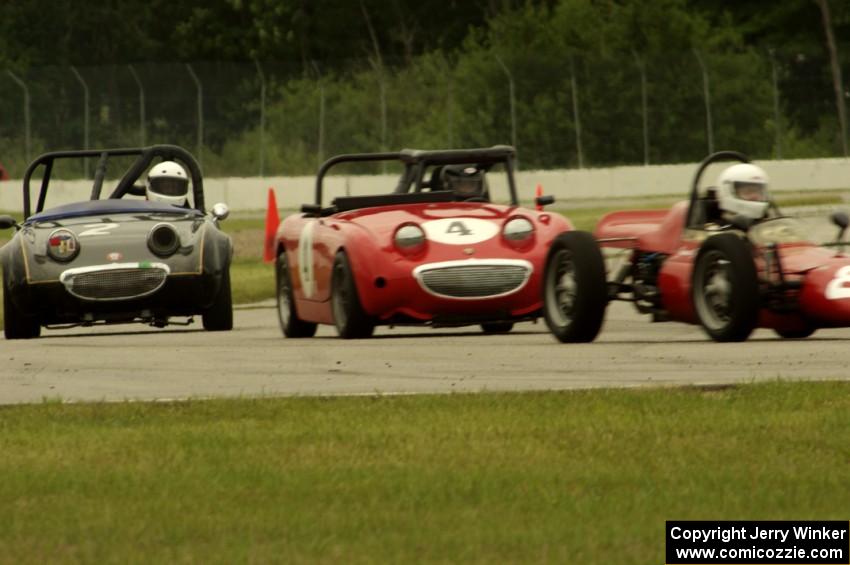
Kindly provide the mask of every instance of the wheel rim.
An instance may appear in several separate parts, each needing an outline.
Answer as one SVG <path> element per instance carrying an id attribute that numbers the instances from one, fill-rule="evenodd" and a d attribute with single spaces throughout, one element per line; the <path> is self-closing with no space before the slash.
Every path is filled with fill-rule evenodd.
<path id="1" fill-rule="evenodd" d="M 343 265 L 339 264 L 334 267 L 332 302 L 334 320 L 338 328 L 345 326 L 347 321 L 347 313 L 350 298 L 348 294 L 348 290 L 345 284 L 345 273 Z"/>
<path id="2" fill-rule="evenodd" d="M 558 251 L 552 259 L 547 273 L 546 286 L 546 306 L 550 319 L 561 327 L 569 325 L 574 318 L 577 294 L 577 287 L 575 267 L 570 251 L 563 249 Z"/>
<path id="3" fill-rule="evenodd" d="M 701 321 L 709 328 L 713 330 L 720 330 L 726 327 L 731 321 L 732 294 L 733 288 L 729 275 L 729 261 L 720 253 L 716 251 L 709 251 L 701 263 L 697 276 L 697 284 L 695 300 L 697 310 Z"/>
<path id="4" fill-rule="evenodd" d="M 291 312 L 290 293 L 290 287 L 288 277 L 286 260 L 282 259 L 279 263 L 277 300 L 278 306 L 278 312 L 281 326 L 285 328 L 289 325 Z"/>

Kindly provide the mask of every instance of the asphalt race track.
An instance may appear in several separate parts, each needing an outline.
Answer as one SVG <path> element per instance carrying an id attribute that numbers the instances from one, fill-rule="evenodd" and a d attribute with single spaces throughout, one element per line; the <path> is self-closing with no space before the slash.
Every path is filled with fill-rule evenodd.
<path id="1" fill-rule="evenodd" d="M 509 335 L 483 335 L 476 327 L 463 329 L 379 328 L 372 340 L 338 340 L 332 327 L 321 327 L 316 339 L 282 339 L 274 307 L 237 309 L 233 332 L 209 333 L 194 327 L 160 330 L 133 325 L 46 331 L 38 340 L 0 341 L 0 403 L 25 403 L 59 398 L 70 401 L 167 400 L 194 397 L 281 395 L 393 394 L 589 388 L 728 383 L 775 379 L 838 379 L 850 377 L 850 329 L 822 330 L 806 340 L 777 339 L 771 331 L 760 330 L 746 343 L 721 345 L 708 341 L 699 327 L 673 323 L 651 323 L 625 303 L 612 304 L 600 338 L 593 344 L 569 345 L 556 343 L 542 323 L 518 325 Z"/>

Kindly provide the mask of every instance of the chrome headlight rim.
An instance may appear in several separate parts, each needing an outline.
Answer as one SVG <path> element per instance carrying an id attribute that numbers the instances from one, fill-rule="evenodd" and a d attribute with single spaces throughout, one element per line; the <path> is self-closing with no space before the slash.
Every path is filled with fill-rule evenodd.
<path id="1" fill-rule="evenodd" d="M 511 244 L 520 245 L 532 240 L 535 234 L 535 228 L 533 222 L 528 218 L 524 216 L 511 216 L 504 224 L 502 230 L 502 237 Z"/>
<path id="2" fill-rule="evenodd" d="M 166 222 L 162 222 L 153 226 L 148 233 L 147 240 L 148 249 L 156 256 L 165 258 L 174 255 L 180 247 L 180 240 L 179 235 L 176 229 L 172 224 Z M 157 233 L 161 233 L 167 229 L 172 233 L 173 238 L 169 244 L 164 244 L 156 241 L 155 237 Z"/>
<path id="3" fill-rule="evenodd" d="M 70 262 L 78 256 L 80 251 L 80 245 L 79 240 L 74 232 L 66 228 L 57 228 L 48 235 L 47 242 L 47 253 L 50 258 L 57 262 L 64 263 Z M 69 236 L 63 241 L 72 242 L 64 247 L 70 251 L 70 254 L 59 255 L 57 250 L 53 244 L 54 238 L 58 238 L 64 236 Z"/>
<path id="4" fill-rule="evenodd" d="M 402 224 L 396 228 L 393 238 L 394 244 L 396 248 L 405 253 L 416 253 L 424 249 L 427 239 L 424 229 L 419 225 L 413 222 Z"/>

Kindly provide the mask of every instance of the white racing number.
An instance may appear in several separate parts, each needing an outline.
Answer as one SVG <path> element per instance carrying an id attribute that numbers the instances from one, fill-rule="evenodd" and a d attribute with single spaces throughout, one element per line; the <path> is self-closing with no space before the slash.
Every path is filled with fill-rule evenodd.
<path id="1" fill-rule="evenodd" d="M 315 282 L 313 258 L 313 236 L 315 224 L 315 220 L 306 223 L 300 234 L 298 246 L 298 269 L 299 277 L 305 298 L 311 298 L 315 291 Z"/>
<path id="2" fill-rule="evenodd" d="M 113 223 L 102 223 L 100 224 L 88 224 L 83 226 L 84 228 L 88 228 L 78 234 L 78 237 L 98 236 L 109 235 L 111 230 L 119 227 L 119 224 Z"/>
<path id="3" fill-rule="evenodd" d="M 490 239 L 499 233 L 499 226 L 495 222 L 474 218 L 446 218 L 424 222 L 422 226 L 428 239 L 440 243 L 456 245 L 465 245 L 477 243 Z"/>
<path id="4" fill-rule="evenodd" d="M 827 285 L 825 293 L 826 298 L 832 300 L 850 298 L 850 270 L 850 264 L 837 270 L 833 278 Z"/>

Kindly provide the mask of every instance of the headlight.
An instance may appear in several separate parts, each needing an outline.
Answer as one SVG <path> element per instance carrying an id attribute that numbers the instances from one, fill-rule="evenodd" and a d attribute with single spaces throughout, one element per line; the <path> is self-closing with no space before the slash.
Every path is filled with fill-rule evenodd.
<path id="1" fill-rule="evenodd" d="M 506 222 L 502 231 L 504 238 L 510 242 L 523 242 L 529 239 L 534 234 L 534 225 L 528 220 L 521 217 L 515 217 Z"/>
<path id="2" fill-rule="evenodd" d="M 80 247 L 75 234 L 67 229 L 62 228 L 54 230 L 49 236 L 47 249 L 48 255 L 53 259 L 60 262 L 67 262 L 72 260 L 78 255 Z"/>
<path id="3" fill-rule="evenodd" d="M 166 257 L 175 253 L 179 247 L 179 237 L 175 229 L 170 224 L 162 223 L 154 226 L 149 233 L 147 241 L 149 249 L 156 255 L 162 257 Z"/>
<path id="4" fill-rule="evenodd" d="M 415 224 L 404 224 L 397 229 L 394 236 L 394 242 L 398 249 L 406 253 L 414 253 L 419 251 L 425 246 L 426 237 L 422 228 Z"/>

